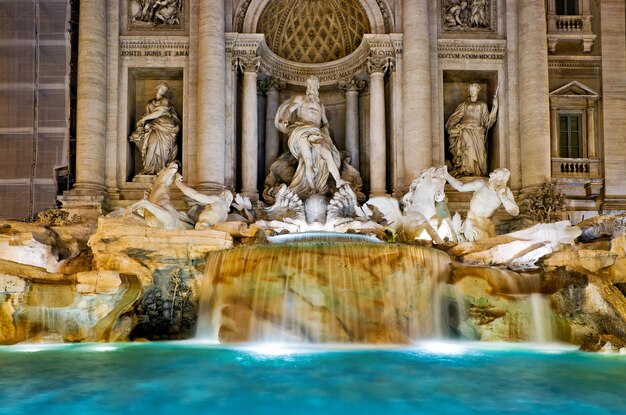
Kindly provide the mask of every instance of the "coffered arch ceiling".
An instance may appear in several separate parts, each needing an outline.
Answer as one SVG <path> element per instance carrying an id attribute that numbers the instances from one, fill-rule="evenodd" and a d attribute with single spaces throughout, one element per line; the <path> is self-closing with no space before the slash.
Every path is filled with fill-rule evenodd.
<path id="1" fill-rule="evenodd" d="M 358 0 L 272 0 L 264 9 L 257 24 L 257 33 L 264 33 L 266 43 L 271 50 L 279 56 L 288 60 L 301 63 L 323 63 L 333 61 L 346 56 L 353 52 L 360 44 L 364 34 L 371 32 L 367 15 Z"/>
<path id="2" fill-rule="evenodd" d="M 265 33 L 266 42 L 270 49 L 279 56 L 288 60 L 301 63 L 323 63 L 339 59 L 348 55 L 358 47 L 365 33 L 380 34 L 393 32 L 394 24 L 387 0 L 240 0 L 234 16 L 234 29 L 240 33 Z"/>

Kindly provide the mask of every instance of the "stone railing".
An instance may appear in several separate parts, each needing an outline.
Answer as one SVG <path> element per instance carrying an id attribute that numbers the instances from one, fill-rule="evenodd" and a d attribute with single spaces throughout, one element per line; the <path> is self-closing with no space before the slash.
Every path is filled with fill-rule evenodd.
<path id="1" fill-rule="evenodd" d="M 583 52 L 587 53 L 591 52 L 596 36 L 593 32 L 591 22 L 593 18 L 592 14 L 574 15 L 564 15 L 548 14 L 548 20 L 547 24 L 548 30 L 548 45 L 550 53 L 554 52 L 558 43 L 566 41 L 573 42 L 581 42 L 583 47 Z"/>
<path id="2" fill-rule="evenodd" d="M 552 158 L 552 176 L 556 177 L 595 178 L 600 177 L 600 160 L 584 158 Z"/>
<path id="3" fill-rule="evenodd" d="M 555 26 L 556 32 L 583 32 L 583 27 L 585 22 L 582 16 L 576 15 L 554 15 L 555 22 Z"/>

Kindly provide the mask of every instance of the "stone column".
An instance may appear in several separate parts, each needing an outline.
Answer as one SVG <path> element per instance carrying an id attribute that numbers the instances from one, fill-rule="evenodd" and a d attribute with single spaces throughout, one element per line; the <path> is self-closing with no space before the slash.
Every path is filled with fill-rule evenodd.
<path id="1" fill-rule="evenodd" d="M 518 7 L 518 26 L 519 30 L 518 47 L 520 53 L 518 58 L 520 94 L 519 110 L 520 120 L 520 140 L 522 184 L 523 190 L 538 186 L 551 179 L 550 156 L 550 123 L 550 118 L 546 23 L 546 14 L 543 1 L 529 0 L 519 0 Z"/>
<path id="2" fill-rule="evenodd" d="M 385 116 L 385 99 L 384 80 L 385 72 L 389 67 L 391 60 L 390 58 L 368 58 L 367 64 L 370 77 L 370 120 L 369 143 L 370 185 L 370 197 L 387 195 L 386 186 L 386 139 Z"/>
<path id="3" fill-rule="evenodd" d="M 272 163 L 278 158 L 280 149 L 279 133 L 274 124 L 275 115 L 279 105 L 279 91 L 285 88 L 286 83 L 275 77 L 268 77 L 262 84 L 262 89 L 266 92 L 267 104 L 266 102 L 265 123 L 265 171 L 267 174 Z"/>
<path id="4" fill-rule="evenodd" d="M 257 86 L 257 74 L 260 64 L 260 57 L 241 57 L 239 60 L 239 65 L 243 73 L 242 122 L 242 194 L 248 197 L 253 201 L 258 200 L 257 179 L 258 157 L 258 131 Z"/>
<path id="5" fill-rule="evenodd" d="M 224 188 L 225 176 L 225 145 L 226 141 L 225 126 L 226 75 L 224 70 L 226 55 L 225 49 L 224 0 L 215 0 L 211 1 L 200 1 L 198 7 L 198 34 L 197 107 L 196 120 L 197 130 L 195 138 L 197 142 L 196 150 L 197 166 L 196 177 L 197 189 L 202 192 L 213 193 L 220 191 Z"/>
<path id="6" fill-rule="evenodd" d="M 588 99 L 587 102 L 586 117 L 587 115 L 587 157 L 591 159 L 596 158 L 595 133 L 595 99 Z"/>
<path id="7" fill-rule="evenodd" d="M 606 211 L 626 209 L 626 137 L 625 133 L 626 129 L 626 85 L 626 41 L 624 34 L 624 23 L 626 19 L 626 3 L 622 0 L 603 0 L 600 5 L 600 13 L 602 48 L 601 69 L 603 110 L 602 115 L 604 155 L 604 184 L 605 198 L 602 210 Z"/>
<path id="8" fill-rule="evenodd" d="M 98 0 L 82 0 L 80 4 L 80 21 L 85 23 L 81 25 L 79 33 L 77 89 L 76 139 L 76 182 L 73 189 L 83 192 L 95 194 L 103 194 L 105 190 L 105 144 L 106 140 L 107 108 L 106 102 L 107 96 L 107 24 L 106 1 Z"/>
<path id="9" fill-rule="evenodd" d="M 409 182 L 420 175 L 422 170 L 432 166 L 432 149 L 431 84 L 430 48 L 429 3 L 435 3 L 427 0 L 413 0 L 411 1 L 403 1 L 402 17 L 403 21 L 403 66 L 402 79 L 403 127 L 405 181 Z"/>
<path id="10" fill-rule="evenodd" d="M 366 81 L 353 78 L 339 83 L 339 87 L 345 92 L 346 96 L 345 140 L 346 149 L 350 155 L 351 159 L 350 164 L 357 169 L 359 168 L 359 116 L 358 99 L 360 91 L 364 89 L 366 85 Z"/>

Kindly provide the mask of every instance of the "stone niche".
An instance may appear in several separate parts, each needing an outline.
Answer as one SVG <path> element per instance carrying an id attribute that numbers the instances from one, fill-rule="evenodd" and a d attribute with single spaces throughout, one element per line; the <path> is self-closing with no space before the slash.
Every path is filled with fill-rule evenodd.
<path id="1" fill-rule="evenodd" d="M 166 95 L 173 105 L 179 117 L 183 121 L 184 86 L 183 77 L 183 68 L 129 68 L 128 85 L 128 124 L 126 130 L 126 180 L 131 181 L 141 172 L 142 166 L 141 152 L 134 143 L 127 139 L 135 129 L 137 121 L 144 115 L 147 102 L 156 96 L 155 86 L 160 82 L 166 82 L 170 88 Z M 182 125 L 177 140 L 178 152 L 177 159 L 182 163 L 183 158 Z"/>
<path id="2" fill-rule="evenodd" d="M 454 112 L 459 104 L 468 99 L 469 95 L 468 90 L 468 86 L 473 83 L 479 84 L 481 88 L 478 99 L 486 102 L 490 111 L 492 107 L 492 101 L 498 85 L 497 71 L 465 71 L 449 70 L 443 72 L 443 110 L 445 160 L 451 163 L 452 155 L 449 150 L 449 140 L 445 125 L 449 118 Z M 503 165 L 499 159 L 500 147 L 503 145 L 498 133 L 497 125 L 499 121 L 496 121 L 496 124 L 488 130 L 486 143 L 487 151 L 488 172 Z M 501 111 L 503 102 L 502 97 L 502 89 L 499 92 L 500 105 L 498 111 Z"/>

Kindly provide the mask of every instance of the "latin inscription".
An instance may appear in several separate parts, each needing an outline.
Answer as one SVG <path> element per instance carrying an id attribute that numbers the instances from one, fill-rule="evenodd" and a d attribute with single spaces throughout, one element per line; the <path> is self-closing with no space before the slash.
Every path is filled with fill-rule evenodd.
<path id="1" fill-rule="evenodd" d="M 165 51 L 157 50 L 121 50 L 121 57 L 188 57 L 189 55 L 188 50 L 163 50 Z"/>

